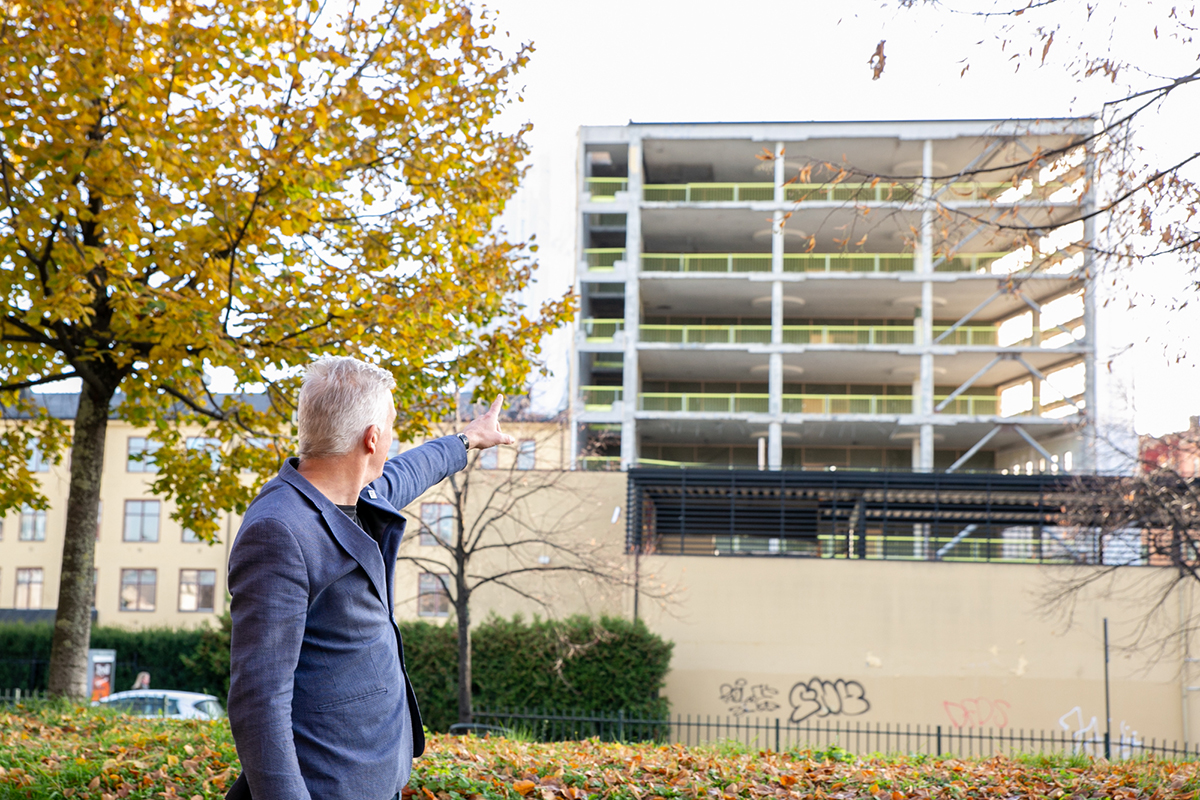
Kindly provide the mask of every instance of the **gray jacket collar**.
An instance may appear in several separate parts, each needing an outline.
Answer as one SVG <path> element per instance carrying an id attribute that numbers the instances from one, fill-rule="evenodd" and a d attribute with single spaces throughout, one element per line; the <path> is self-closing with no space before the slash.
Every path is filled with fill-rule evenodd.
<path id="1" fill-rule="evenodd" d="M 299 462 L 298 458 L 288 458 L 280 470 L 279 477 L 293 487 L 308 499 L 320 513 L 336 541 L 366 572 L 385 608 L 389 608 L 384 560 L 379 545 L 365 531 L 355 524 L 330 500 L 301 475 L 296 468 Z M 375 509 L 386 510 L 387 504 L 378 499 L 368 497 L 368 487 L 359 496 Z M 394 508 L 390 513 L 396 515 Z"/>

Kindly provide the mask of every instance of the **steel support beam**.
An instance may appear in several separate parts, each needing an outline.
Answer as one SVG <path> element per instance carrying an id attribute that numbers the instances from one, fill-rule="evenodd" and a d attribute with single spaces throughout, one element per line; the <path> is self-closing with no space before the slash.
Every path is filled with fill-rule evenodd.
<path id="1" fill-rule="evenodd" d="M 996 356 L 986 365 L 956 389 L 947 397 L 934 408 L 934 412 L 941 412 L 947 405 L 972 386 L 974 382 L 980 378 L 999 362 L 1011 357 L 1005 354 L 1001 354 Z"/>
<path id="2" fill-rule="evenodd" d="M 1039 453 L 1044 457 L 1049 465 L 1053 460 L 1053 456 L 1047 451 L 1030 435 L 1022 428 L 1018 425 L 1012 425 L 1013 429 L 1028 443 Z"/>
<path id="3" fill-rule="evenodd" d="M 1038 317 L 1039 319 L 1042 312 L 1042 307 L 1036 302 L 1023 293 L 1021 293 L 1020 296 L 1024 303 L 1029 306 Z M 1059 324 L 1054 327 L 1073 338 L 1073 332 Z M 1039 321 L 1038 327 L 1040 327 L 1040 323 Z"/>
<path id="4" fill-rule="evenodd" d="M 961 318 L 941 334 L 933 340 L 933 344 L 940 343 L 943 339 L 973 318 L 977 314 L 989 305 L 996 299 L 1005 293 L 1005 289 L 1001 288 L 996 291 L 976 307 Z"/>
<path id="5" fill-rule="evenodd" d="M 1063 396 L 1064 400 L 1078 411 L 1082 413 L 1083 409 L 1079 406 L 1067 395 L 1052 385 L 1041 371 L 1030 364 L 1020 355 L 1014 355 L 1014 358 L 1028 370 L 1033 375 L 1038 379 L 1046 383 L 1052 389 L 1059 392 Z M 1035 393 L 1040 397 L 1040 391 Z"/>
<path id="6" fill-rule="evenodd" d="M 942 560 L 945 554 L 973 532 L 980 526 L 976 523 L 972 523 L 968 525 L 948 542 L 936 551 L 934 560 Z"/>
<path id="7" fill-rule="evenodd" d="M 976 454 L 980 450 L 998 433 L 1007 426 L 1002 424 L 996 426 L 986 434 L 974 445 L 948 468 L 944 472 L 949 473 L 954 472 Z"/>

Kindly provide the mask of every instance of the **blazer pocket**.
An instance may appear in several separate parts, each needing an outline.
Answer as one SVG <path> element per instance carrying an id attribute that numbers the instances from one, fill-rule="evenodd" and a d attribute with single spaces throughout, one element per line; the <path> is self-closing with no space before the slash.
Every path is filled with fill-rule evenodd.
<path id="1" fill-rule="evenodd" d="M 351 697 L 341 698 L 325 703 L 318 705 L 316 709 L 319 712 L 324 712 L 363 702 L 375 697 L 386 694 L 388 690 L 387 687 L 379 687 Z"/>

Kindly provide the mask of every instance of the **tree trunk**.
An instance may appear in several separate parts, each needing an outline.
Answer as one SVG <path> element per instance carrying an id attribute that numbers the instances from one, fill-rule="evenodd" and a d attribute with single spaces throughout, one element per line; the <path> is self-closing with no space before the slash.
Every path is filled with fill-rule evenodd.
<path id="1" fill-rule="evenodd" d="M 471 690 L 472 684 L 471 648 L 469 625 L 470 623 L 468 598 L 464 596 L 460 585 L 459 601 L 456 605 L 458 664 L 458 722 L 464 724 L 473 723 L 472 694 Z"/>
<path id="2" fill-rule="evenodd" d="M 109 405 L 114 393 L 97 391 L 84 382 L 74 423 L 70 461 L 70 480 L 57 611 L 53 634 L 48 680 L 50 694 L 82 698 L 91 695 L 86 682 L 93 590 L 93 571 L 98 512 Z"/>

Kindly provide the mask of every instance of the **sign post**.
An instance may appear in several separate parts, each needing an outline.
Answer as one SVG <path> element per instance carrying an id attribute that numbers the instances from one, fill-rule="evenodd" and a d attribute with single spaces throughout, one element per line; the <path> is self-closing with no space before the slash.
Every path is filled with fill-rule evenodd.
<path id="1" fill-rule="evenodd" d="M 107 697 L 112 693 L 114 684 L 116 651 L 108 649 L 88 649 L 87 681 L 90 692 L 90 700 L 95 701 Z"/>

